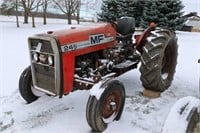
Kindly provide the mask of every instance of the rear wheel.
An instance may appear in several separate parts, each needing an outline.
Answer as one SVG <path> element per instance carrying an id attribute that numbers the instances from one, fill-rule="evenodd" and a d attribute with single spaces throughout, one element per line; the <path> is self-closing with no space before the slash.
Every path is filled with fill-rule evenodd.
<path id="1" fill-rule="evenodd" d="M 99 100 L 94 96 L 90 96 L 88 100 L 86 111 L 86 115 L 87 121 L 90 126 L 93 130 L 93 131 L 100 132 L 104 131 L 109 123 L 115 120 L 119 120 L 123 110 L 125 99 L 125 91 L 123 86 L 119 81 L 115 80 L 113 80 L 105 85 L 105 91 L 104 91 L 99 99 Z"/>
<path id="2" fill-rule="evenodd" d="M 168 29 L 160 29 L 158 30 L 152 31 L 150 36 L 149 36 L 145 45 L 143 48 L 143 51 L 141 59 L 141 65 L 140 70 L 141 74 L 141 78 L 140 78 L 145 89 L 162 92 L 163 91 L 167 89 L 171 84 L 174 75 L 177 62 L 177 48 L 178 48 L 176 36 L 174 32 Z"/>
<path id="3" fill-rule="evenodd" d="M 27 103 L 31 103 L 36 100 L 38 99 L 38 95 L 37 97 L 33 92 L 34 87 L 33 89 L 32 79 L 31 68 L 29 65 L 29 67 L 25 69 L 22 73 L 20 77 L 19 84 L 19 91 L 21 95 L 24 99 L 25 101 L 26 99 Z"/>

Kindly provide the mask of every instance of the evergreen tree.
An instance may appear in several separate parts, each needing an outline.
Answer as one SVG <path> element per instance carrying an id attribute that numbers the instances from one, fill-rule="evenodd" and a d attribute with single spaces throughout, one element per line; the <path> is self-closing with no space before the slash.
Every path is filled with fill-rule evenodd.
<path id="1" fill-rule="evenodd" d="M 158 13 L 159 15 L 159 13 L 157 9 L 157 1 L 153 1 L 149 0 L 147 2 L 146 0 L 144 7 L 143 14 L 141 18 L 141 22 L 140 25 L 145 28 L 148 27 L 151 22 L 155 22 L 158 23 L 159 19 Z"/>
<path id="2" fill-rule="evenodd" d="M 117 8 L 118 6 L 117 10 L 118 8 L 117 14 L 118 12 L 118 16 L 121 16 L 119 18 L 123 16 L 127 16 L 127 15 L 129 11 L 127 8 L 128 2 L 125 0 L 118 0 L 117 3 Z"/>
<path id="3" fill-rule="evenodd" d="M 117 13 L 119 13 L 119 9 L 117 9 L 121 6 L 118 5 L 119 1 L 115 0 L 105 0 L 102 2 L 102 6 L 101 8 L 102 12 L 99 14 L 98 15 L 98 20 L 100 21 L 104 21 L 108 22 L 112 21 L 116 21 L 117 18 L 119 18 L 119 14 Z"/>
<path id="4" fill-rule="evenodd" d="M 101 13 L 98 14 L 98 20 L 103 21 L 109 22 L 110 21 L 115 21 L 121 17 L 126 16 L 130 17 L 134 17 L 136 21 L 136 26 L 139 26 L 142 14 L 143 14 L 143 8 L 145 1 L 137 0 L 105 0 L 102 2 Z"/>
<path id="5" fill-rule="evenodd" d="M 140 0 L 126 0 L 128 3 L 126 8 L 128 9 L 128 13 L 127 16 L 133 17 L 135 18 L 136 26 L 137 27 L 141 26 L 140 25 L 141 18 L 143 14 L 143 10 L 145 2 L 146 1 Z"/>
<path id="6" fill-rule="evenodd" d="M 141 22 L 141 26 L 145 28 L 149 26 L 149 23 L 154 22 L 159 26 L 162 27 L 167 27 L 171 28 L 175 30 L 176 29 L 180 29 L 183 25 L 184 21 L 185 22 L 184 18 L 182 18 L 183 13 L 182 10 L 184 7 L 181 2 L 180 0 L 161 0 L 163 1 L 157 0 L 155 1 L 147 0 L 144 6 L 143 17 L 142 15 Z"/>
<path id="7" fill-rule="evenodd" d="M 183 14 L 184 12 L 182 10 L 184 7 L 181 1 L 182 0 L 173 0 L 168 3 L 169 10 L 170 8 L 172 12 L 170 12 L 167 14 L 167 18 L 170 18 L 167 20 L 169 20 L 167 24 L 168 27 L 173 27 L 175 29 L 181 29 L 184 24 L 185 20 L 186 21 L 184 17 L 183 19 Z"/>

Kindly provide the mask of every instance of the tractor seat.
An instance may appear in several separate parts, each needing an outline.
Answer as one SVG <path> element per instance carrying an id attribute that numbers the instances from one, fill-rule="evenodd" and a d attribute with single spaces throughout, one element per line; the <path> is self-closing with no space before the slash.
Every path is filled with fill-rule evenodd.
<path id="1" fill-rule="evenodd" d="M 117 40 L 120 41 L 124 41 L 131 40 L 133 34 L 135 30 L 135 19 L 131 17 L 124 17 L 120 18 L 117 22 L 116 30 L 117 32 Z"/>

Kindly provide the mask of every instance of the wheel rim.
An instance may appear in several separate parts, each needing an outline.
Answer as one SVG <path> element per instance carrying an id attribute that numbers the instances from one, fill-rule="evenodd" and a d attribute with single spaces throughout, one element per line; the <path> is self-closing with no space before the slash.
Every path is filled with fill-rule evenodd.
<path id="1" fill-rule="evenodd" d="M 116 91 L 113 91 L 104 99 L 102 108 L 101 112 L 103 119 L 103 120 L 105 123 L 109 123 L 114 120 L 118 113 L 119 113 L 122 103 L 122 97 L 120 93 L 121 92 L 114 90 Z"/>
<path id="2" fill-rule="evenodd" d="M 170 72 L 171 74 L 174 68 L 173 61 L 174 63 L 175 57 L 175 52 L 173 48 L 169 45 L 168 45 L 165 50 L 164 55 L 162 61 L 162 66 L 161 73 L 162 79 L 166 80 L 167 79 L 169 78 Z"/>

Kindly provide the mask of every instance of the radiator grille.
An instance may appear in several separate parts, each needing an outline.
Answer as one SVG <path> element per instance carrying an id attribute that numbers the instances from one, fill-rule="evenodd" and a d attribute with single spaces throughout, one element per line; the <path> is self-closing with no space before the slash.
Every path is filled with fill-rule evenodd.
<path id="1" fill-rule="evenodd" d="M 36 39 L 31 39 L 31 50 L 35 51 L 37 48 L 39 44 L 40 43 L 41 43 L 41 47 L 40 52 L 48 53 L 53 54 L 53 51 L 51 45 L 49 41 Z"/>
<path id="2" fill-rule="evenodd" d="M 34 74 L 33 72 L 33 76 L 35 83 L 36 87 L 38 87 L 42 89 L 52 93 L 57 94 L 56 90 L 55 81 L 55 68 L 54 64 L 52 65 L 47 65 L 49 64 L 45 62 L 47 61 L 43 61 L 39 59 L 38 61 L 34 61 L 32 57 L 32 67 Z M 46 40 L 32 38 L 28 41 L 30 41 L 30 54 L 33 56 L 34 53 L 37 53 L 40 58 L 42 56 L 47 59 L 48 55 L 53 55 L 52 57 L 54 57 L 54 54 L 51 44 L 51 42 Z"/>
<path id="3" fill-rule="evenodd" d="M 53 67 L 43 66 L 39 64 L 34 63 L 35 73 L 35 75 L 36 85 L 41 88 L 47 90 L 51 92 L 56 93 L 55 88 L 55 71 Z"/>

